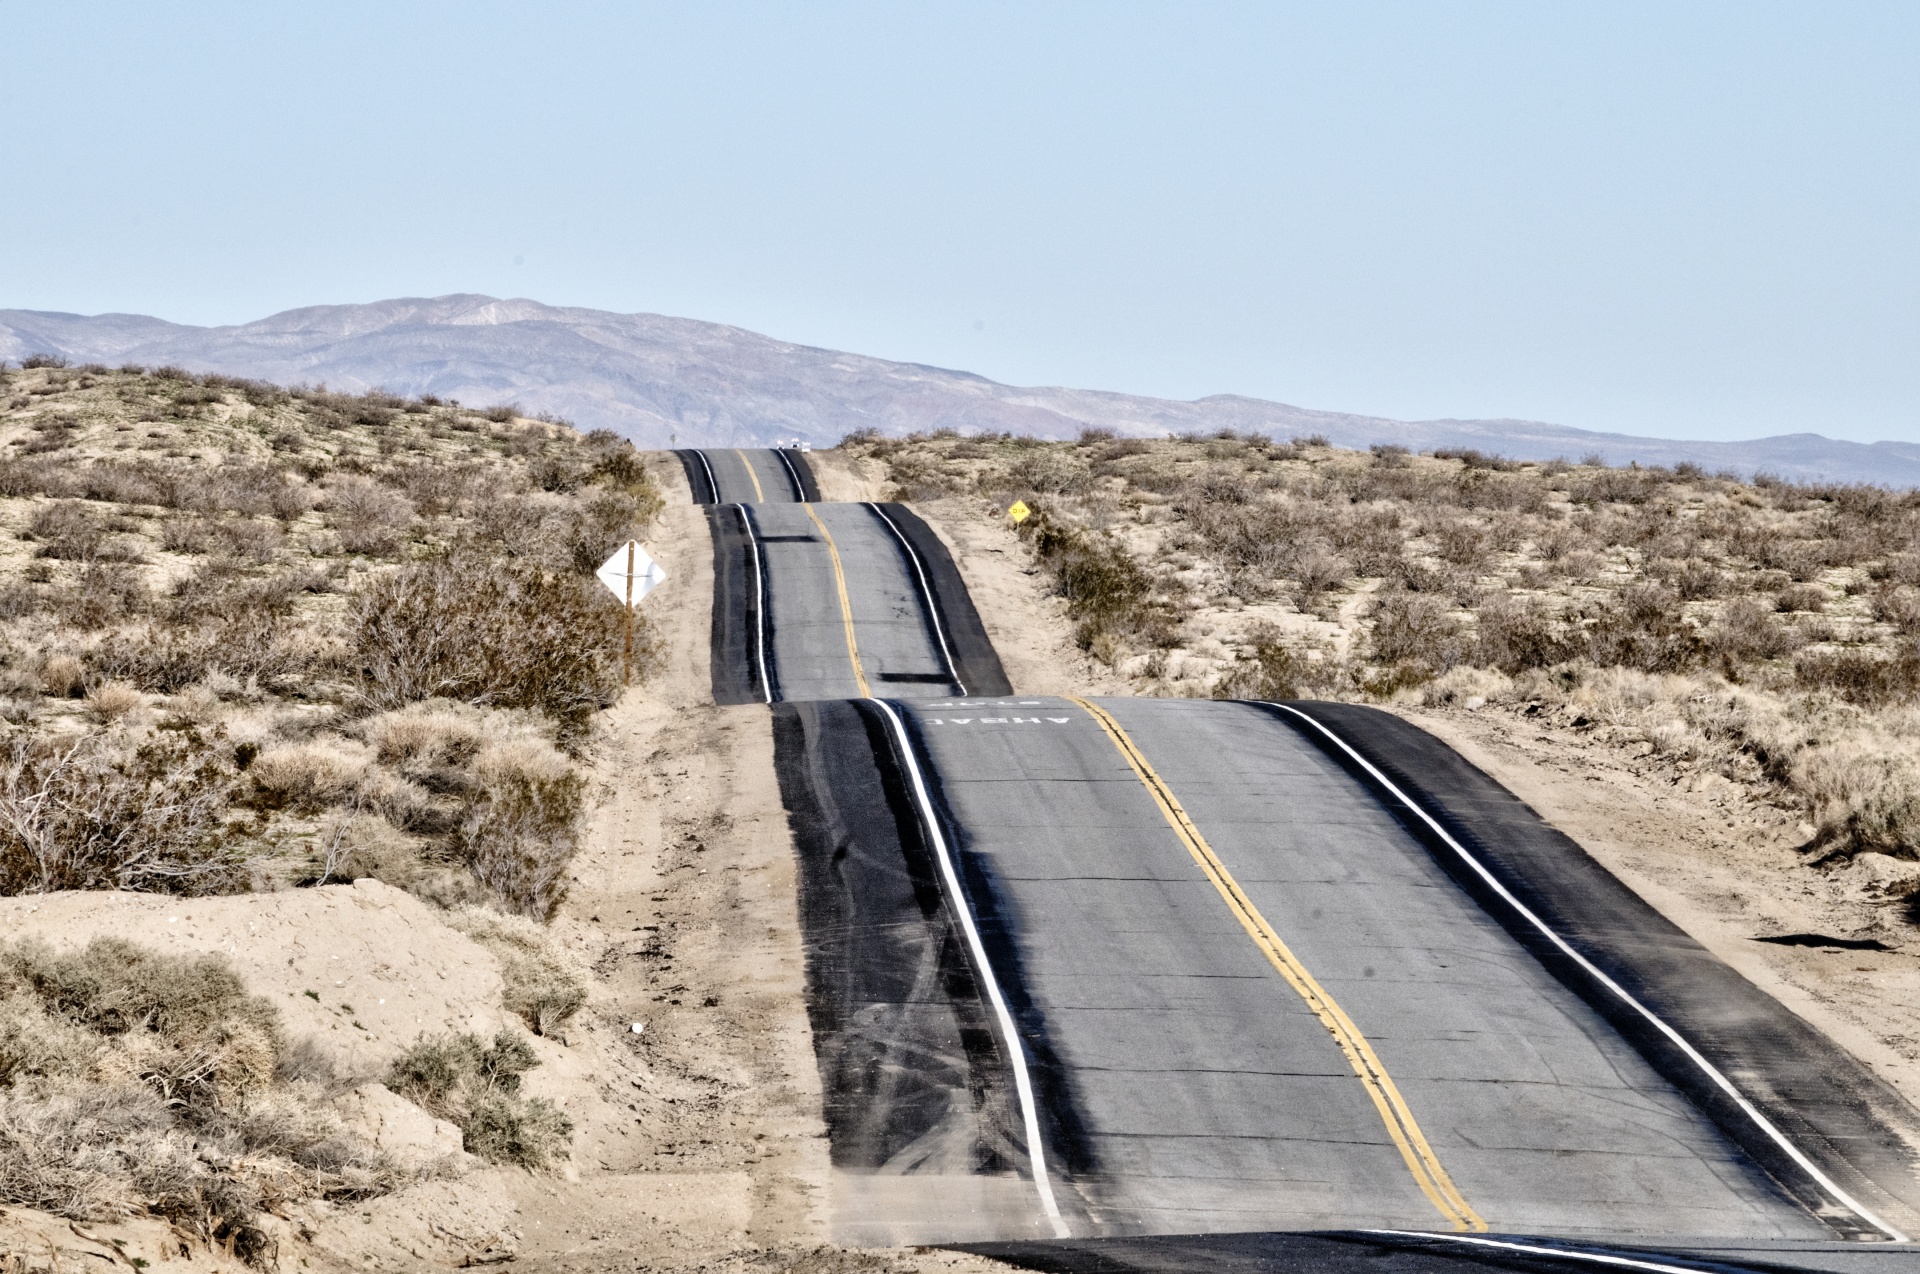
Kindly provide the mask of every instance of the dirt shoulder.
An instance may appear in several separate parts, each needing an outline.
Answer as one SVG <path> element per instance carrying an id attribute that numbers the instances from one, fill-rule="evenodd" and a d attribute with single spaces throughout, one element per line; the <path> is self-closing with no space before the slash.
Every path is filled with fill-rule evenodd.
<path id="1" fill-rule="evenodd" d="M 1494 708 L 1446 711 L 1397 707 L 1390 709 L 1430 731 L 1511 790 L 1675 923 L 1752 981 L 1843 1046 L 1914 1101 L 1920 1102 L 1920 942 L 1901 914 L 1916 865 L 1869 853 L 1833 869 L 1816 868 L 1800 849 L 1811 830 L 1793 814 L 1752 798 L 1749 790 L 1708 772 L 1679 779 L 1665 765 L 1642 763 L 1573 730 L 1535 724 L 1516 713 Z M 1887 950 L 1781 945 L 1757 938 L 1810 935 L 1883 943 Z"/>

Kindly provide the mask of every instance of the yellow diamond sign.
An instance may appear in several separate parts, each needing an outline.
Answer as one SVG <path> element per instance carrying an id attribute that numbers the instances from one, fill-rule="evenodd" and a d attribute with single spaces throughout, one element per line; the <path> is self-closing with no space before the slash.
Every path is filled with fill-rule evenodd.
<path id="1" fill-rule="evenodd" d="M 1023 501 L 1016 501 L 1007 510 L 1008 515 L 1016 525 L 1028 518 L 1032 512 L 1031 508 Z"/>

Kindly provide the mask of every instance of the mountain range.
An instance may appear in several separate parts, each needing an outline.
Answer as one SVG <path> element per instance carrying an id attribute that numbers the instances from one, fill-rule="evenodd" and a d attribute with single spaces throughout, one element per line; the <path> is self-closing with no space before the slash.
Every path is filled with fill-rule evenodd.
<path id="1" fill-rule="evenodd" d="M 0 310 L 0 361 L 49 352 L 79 363 L 174 365 L 282 383 L 441 396 L 483 406 L 509 402 L 622 434 L 642 446 L 829 444 L 861 427 L 892 434 L 948 428 L 1061 438 L 1095 426 L 1129 436 L 1254 431 L 1282 438 L 1316 433 L 1346 448 L 1395 443 L 1417 451 L 1470 448 L 1521 459 L 1603 457 L 1612 464 L 1673 465 L 1687 460 L 1711 470 L 1772 473 L 1785 478 L 1920 486 L 1920 445 L 1902 442 L 1854 443 L 1803 432 L 1738 442 L 1664 440 L 1512 419 L 1404 421 L 1303 408 L 1232 394 L 1180 401 L 1082 389 L 1007 386 L 975 374 L 798 345 L 733 327 L 691 319 L 550 306 L 534 301 L 461 294 L 295 309 L 239 326 L 196 327 L 139 315 Z"/>

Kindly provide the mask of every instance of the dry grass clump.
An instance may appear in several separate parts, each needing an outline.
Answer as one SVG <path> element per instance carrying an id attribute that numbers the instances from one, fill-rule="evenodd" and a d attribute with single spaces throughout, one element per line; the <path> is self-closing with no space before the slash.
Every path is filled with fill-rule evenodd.
<path id="1" fill-rule="evenodd" d="M 620 539 L 640 535 L 661 504 L 636 453 L 618 437 L 432 400 L 284 388 L 170 368 L 72 369 L 49 364 L 12 372 L 0 409 L 0 889 L 161 888 L 192 892 L 296 884 L 370 871 L 445 903 L 485 896 L 521 914 L 547 917 L 558 900 L 585 801 L 584 785 L 554 743 L 577 754 L 619 688 L 619 608 L 597 592 L 590 573 Z M 439 727 L 459 726 L 425 754 L 398 737 L 427 718 L 394 719 L 394 710 L 429 704 Z M 511 737 L 540 740 L 539 764 L 477 766 L 481 753 Z"/>
<path id="2" fill-rule="evenodd" d="M 285 1077 L 291 1057 L 271 1003 L 250 995 L 224 957 L 165 955 L 103 937 L 76 951 L 59 952 L 31 943 L 0 945 L 0 1199 L 84 1222 L 153 1214 L 257 1263 L 273 1255 L 260 1215 L 304 1199 L 358 1200 L 393 1190 L 412 1176 L 344 1131 L 321 1085 Z"/>
<path id="3" fill-rule="evenodd" d="M 422 1039 L 396 1060 L 385 1082 L 389 1088 L 461 1128 L 466 1151 L 493 1162 L 539 1169 L 566 1155 L 573 1124 L 545 1099 L 521 1095 L 521 1076 L 541 1063 L 524 1039 L 504 1030 L 490 1044 L 470 1032 Z"/>
<path id="4" fill-rule="evenodd" d="M 851 436 L 842 446 L 886 461 L 903 496 L 976 498 L 995 515 L 1019 498 L 1038 510 L 1020 532 L 1063 600 L 1084 648 L 1152 693 L 1244 697 L 1306 696 L 1508 706 L 1598 733 L 1678 769 L 1710 768 L 1806 813 L 1819 852 L 1842 856 L 1869 849 L 1920 859 L 1920 492 L 1710 476 L 1696 468 L 1610 468 L 1595 461 L 1522 463 L 1467 450 L 1420 456 L 1389 446 L 1362 453 L 1233 433 L 1169 440 L 1122 439 L 1094 430 L 1069 444 L 997 435 Z"/>
<path id="5" fill-rule="evenodd" d="M 508 915 L 489 908 L 468 906 L 449 911 L 445 921 L 491 951 L 499 961 L 506 986 L 504 1006 L 522 1018 L 537 1035 L 550 1035 L 572 1018 L 587 1001 L 588 970 L 543 927 L 519 916 Z"/>

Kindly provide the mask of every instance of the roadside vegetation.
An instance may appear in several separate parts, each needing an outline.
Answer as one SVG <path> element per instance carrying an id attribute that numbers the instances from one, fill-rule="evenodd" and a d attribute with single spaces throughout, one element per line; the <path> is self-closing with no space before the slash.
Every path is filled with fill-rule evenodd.
<path id="1" fill-rule="evenodd" d="M 1019 533 L 1062 600 L 1080 647 L 1149 694 L 1271 699 L 1309 697 L 1509 711 L 1583 733 L 1681 774 L 1715 772 L 1800 815 L 1811 830 L 1804 849 L 1815 861 L 1836 862 L 1865 851 L 1920 859 L 1920 492 L 1740 479 L 1693 469 L 1611 468 L 1597 461 L 1520 463 L 1468 451 L 1415 456 L 1393 446 L 1353 453 L 1311 437 L 1284 442 L 1237 434 L 1145 441 L 1092 430 L 1070 444 L 1003 436 L 849 436 L 841 448 L 886 462 L 898 499 L 966 498 L 997 514 L 1021 498 L 1035 510 Z"/>
<path id="2" fill-rule="evenodd" d="M 500 956 L 510 1009 L 536 1034 L 553 1031 L 585 1002 L 586 974 L 547 934 L 592 795 L 582 768 L 597 713 L 621 690 L 621 615 L 591 573 L 618 541 L 644 534 L 661 501 L 628 443 L 500 408 L 479 411 L 436 400 L 279 387 L 174 369 L 79 367 L 38 357 L 0 373 L 0 894 L 113 889 L 192 895 L 278 890 L 376 877 L 445 909 L 448 922 Z M 214 963 L 175 968 L 150 953 L 116 945 L 66 957 L 18 947 L 0 957 L 0 1199 L 86 1220 L 144 1209 L 223 1242 L 282 1193 L 356 1198 L 390 1189 L 405 1175 L 339 1136 L 324 1111 L 327 1083 L 288 1079 L 291 1054 L 270 1014 Z M 516 1091 L 533 1055 L 512 1035 L 422 1043 L 394 1082 L 466 1129 L 474 1154 L 535 1167 L 565 1153 L 566 1121 Z M 641 673 L 650 661 L 645 628 L 636 635 Z"/>

